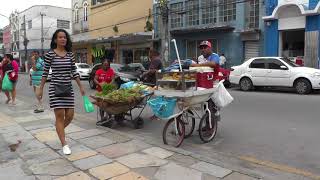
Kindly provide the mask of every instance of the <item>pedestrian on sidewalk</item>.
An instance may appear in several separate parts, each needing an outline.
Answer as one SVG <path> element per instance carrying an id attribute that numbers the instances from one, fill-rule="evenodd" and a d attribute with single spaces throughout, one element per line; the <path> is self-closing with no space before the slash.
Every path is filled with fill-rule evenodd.
<path id="1" fill-rule="evenodd" d="M 65 128 L 70 124 L 73 119 L 74 115 L 74 94 L 71 81 L 75 79 L 80 90 L 81 95 L 84 96 L 85 92 L 83 87 L 80 81 L 79 75 L 76 70 L 74 53 L 73 55 L 72 50 L 72 43 L 69 35 L 65 29 L 59 29 L 55 31 L 52 37 L 50 48 L 49 52 L 45 56 L 45 62 L 44 71 L 41 82 L 40 87 L 40 97 L 43 97 L 43 89 L 46 82 L 49 72 L 50 67 L 52 70 L 51 82 L 49 86 L 49 90 L 50 108 L 54 109 L 54 112 L 56 120 L 56 130 L 62 145 L 62 150 L 65 155 L 71 155 L 71 150 L 67 144 L 65 136 Z"/>
<path id="2" fill-rule="evenodd" d="M 0 56 L 0 93 L 2 90 L 2 82 L 3 76 L 2 67 L 2 62 L 3 64 L 2 60 L 3 62 L 3 57 Z"/>
<path id="3" fill-rule="evenodd" d="M 37 103 L 36 108 L 34 111 L 34 113 L 39 113 L 44 112 L 44 109 L 42 103 L 42 97 L 39 96 L 40 86 L 41 81 L 43 73 L 44 67 L 44 63 L 43 59 L 39 56 L 39 52 L 37 51 L 33 51 L 32 54 L 31 60 L 32 66 L 31 81 L 36 98 L 38 102 Z"/>
<path id="4" fill-rule="evenodd" d="M 220 57 L 220 67 L 222 67 L 226 68 L 227 62 L 226 58 L 223 52 Z"/>
<path id="5" fill-rule="evenodd" d="M 6 104 L 10 104 L 9 103 L 12 99 L 12 105 L 16 105 L 16 85 L 18 80 L 18 76 L 19 66 L 17 62 L 13 60 L 13 56 L 10 54 L 5 54 L 4 58 L 2 62 L 2 72 L 3 78 L 6 73 L 7 73 L 11 82 L 12 82 L 13 86 L 13 88 L 11 92 L 11 96 L 10 98 L 10 93 L 9 91 L 5 91 L 5 94 L 7 98 Z"/>

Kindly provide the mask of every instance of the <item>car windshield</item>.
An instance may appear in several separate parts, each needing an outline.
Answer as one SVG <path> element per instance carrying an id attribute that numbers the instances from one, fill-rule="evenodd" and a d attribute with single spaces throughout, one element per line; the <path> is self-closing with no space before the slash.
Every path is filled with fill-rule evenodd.
<path id="1" fill-rule="evenodd" d="M 87 64 L 78 64 L 77 66 L 79 67 L 77 68 L 88 69 L 91 67 Z"/>
<path id="2" fill-rule="evenodd" d="M 119 72 L 122 67 L 124 66 L 120 64 L 110 64 L 110 66 L 115 72 Z"/>
<path id="3" fill-rule="evenodd" d="M 280 58 L 280 59 L 286 62 L 289 66 L 294 67 L 301 67 L 297 64 L 296 64 L 289 59 L 284 57 Z"/>
<path id="4" fill-rule="evenodd" d="M 134 63 L 132 64 L 124 65 L 118 70 L 121 72 L 134 72 L 144 70 L 144 66 L 143 68 L 142 64 Z"/>

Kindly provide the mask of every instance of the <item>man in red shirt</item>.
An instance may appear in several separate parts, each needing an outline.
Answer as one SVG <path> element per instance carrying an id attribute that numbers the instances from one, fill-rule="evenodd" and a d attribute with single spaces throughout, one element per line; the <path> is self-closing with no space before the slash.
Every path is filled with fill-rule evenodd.
<path id="1" fill-rule="evenodd" d="M 94 81 L 96 85 L 97 83 L 97 88 L 96 88 L 98 92 L 101 92 L 102 90 L 102 85 L 105 83 L 112 83 L 114 79 L 115 75 L 114 69 L 110 68 L 110 61 L 108 59 L 104 59 L 102 63 L 102 68 L 96 71 Z"/>

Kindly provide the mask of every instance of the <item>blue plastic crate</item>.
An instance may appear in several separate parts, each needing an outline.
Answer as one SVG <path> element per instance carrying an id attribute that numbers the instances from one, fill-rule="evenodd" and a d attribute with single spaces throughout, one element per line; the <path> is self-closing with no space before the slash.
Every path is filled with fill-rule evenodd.
<path id="1" fill-rule="evenodd" d="M 148 105 L 150 106 L 153 111 L 154 115 L 160 118 L 167 118 L 173 115 L 174 110 L 176 105 L 176 99 L 174 98 L 157 97 L 148 101 Z"/>

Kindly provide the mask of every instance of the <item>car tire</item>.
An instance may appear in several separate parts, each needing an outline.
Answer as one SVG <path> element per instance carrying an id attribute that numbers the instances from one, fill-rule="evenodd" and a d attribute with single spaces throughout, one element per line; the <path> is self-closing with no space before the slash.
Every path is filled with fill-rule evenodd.
<path id="1" fill-rule="evenodd" d="M 223 83 L 226 88 L 231 88 L 231 84 L 229 80 L 225 80 L 224 83 Z"/>
<path id="2" fill-rule="evenodd" d="M 312 90 L 312 86 L 310 82 L 306 79 L 299 79 L 294 83 L 294 87 L 297 93 L 300 94 L 309 94 Z"/>
<path id="3" fill-rule="evenodd" d="M 93 80 L 91 79 L 89 79 L 89 85 L 91 89 L 96 89 L 96 86 Z"/>
<path id="4" fill-rule="evenodd" d="M 240 89 L 243 91 L 249 91 L 253 89 L 253 84 L 250 78 L 244 77 L 246 78 L 242 78 L 240 81 L 239 86 L 240 84 Z"/>

